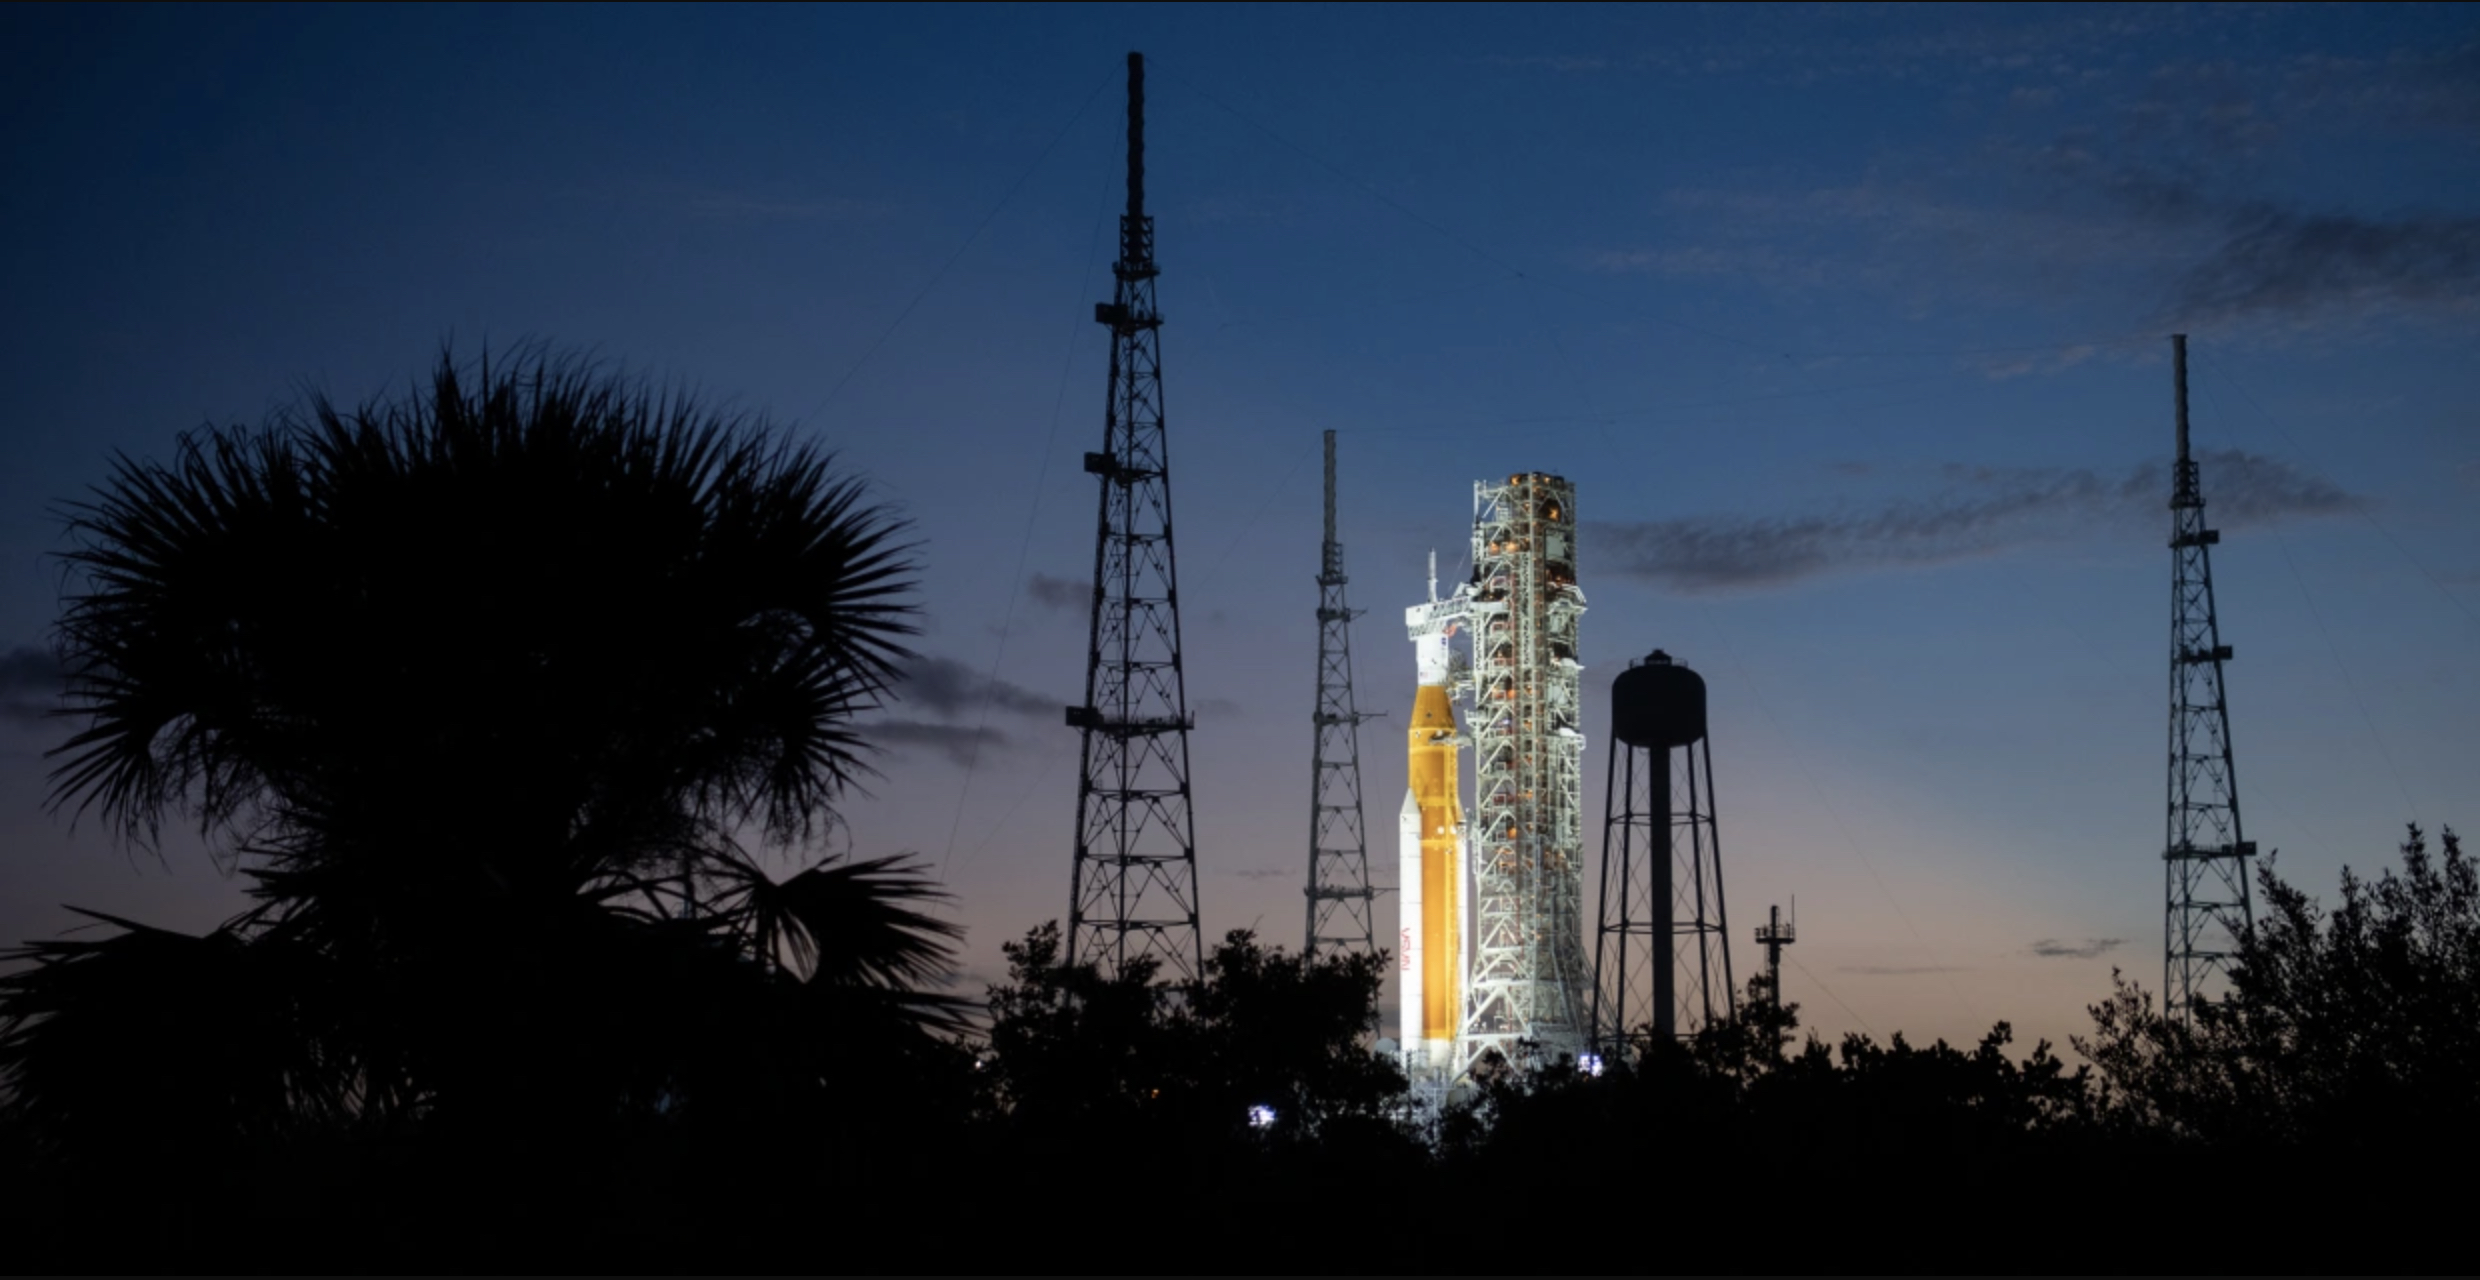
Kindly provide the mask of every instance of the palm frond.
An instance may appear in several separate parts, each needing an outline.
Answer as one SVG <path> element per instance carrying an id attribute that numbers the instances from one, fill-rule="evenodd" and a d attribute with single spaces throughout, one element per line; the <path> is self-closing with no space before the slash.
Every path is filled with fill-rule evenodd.
<path id="1" fill-rule="evenodd" d="M 812 985 L 903 990 L 941 981 L 951 968 L 962 927 L 914 908 L 947 898 L 919 868 L 900 856 L 852 861 L 833 861 L 812 866 L 778 883 L 753 866 L 730 891 L 722 907 L 735 918 L 753 954 Z"/>
<path id="2" fill-rule="evenodd" d="M 53 773 L 52 805 L 82 814 L 95 809 L 123 836 L 151 843 L 168 813 L 195 817 L 210 828 L 232 820 L 258 801 L 267 780 L 301 764 L 304 748 L 290 723 L 267 704 L 267 678 L 289 658 L 279 623 L 311 519 L 306 478 L 288 442 L 272 434 L 216 432 L 182 437 L 171 466 L 119 458 L 109 483 L 65 511 L 72 547 L 63 557 L 86 589 L 69 596 L 57 631 L 69 678 L 64 710 L 88 725 L 50 753 L 62 760 Z"/>
<path id="3" fill-rule="evenodd" d="M 303 1119 L 338 1113 L 351 1086 L 355 1065 L 322 1036 L 312 1008 L 326 981 L 314 954 L 226 926 L 202 936 L 180 934 L 97 912 L 79 912 L 118 931 L 97 939 L 59 939 L 10 949 L 0 959 L 31 963 L 0 979 L 0 1077 L 16 1111 L 38 1132 L 67 1147 L 87 1149 L 217 1140 L 283 1131 Z"/>

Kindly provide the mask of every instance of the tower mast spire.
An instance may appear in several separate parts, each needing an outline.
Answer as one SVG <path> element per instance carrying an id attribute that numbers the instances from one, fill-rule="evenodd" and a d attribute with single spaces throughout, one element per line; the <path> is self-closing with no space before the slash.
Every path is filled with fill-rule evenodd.
<path id="1" fill-rule="evenodd" d="M 1104 450 L 1084 455 L 1085 470 L 1100 480 L 1100 499 L 1087 681 L 1083 703 L 1067 708 L 1067 724 L 1080 730 L 1082 761 L 1066 959 L 1116 972 L 1150 957 L 1184 980 L 1202 975 L 1188 736 L 1194 722 L 1186 706 L 1156 305 L 1153 224 L 1144 207 L 1142 56 L 1128 54 L 1127 206 L 1121 222 L 1114 300 L 1096 305 L 1096 320 L 1112 330 Z"/>
<path id="2" fill-rule="evenodd" d="M 2198 466 L 2190 456 L 2185 335 L 2173 335 L 2177 443 L 2172 496 L 2174 558 L 2167 816 L 2164 1009 L 2171 1018 L 2187 1021 L 2215 975 L 2225 973 L 2253 919 L 2247 863 L 2256 847 L 2243 839 L 2223 680 L 2223 664 L 2232 658 L 2232 648 L 2220 642 L 2208 550 L 2220 537 L 2205 525 Z"/>

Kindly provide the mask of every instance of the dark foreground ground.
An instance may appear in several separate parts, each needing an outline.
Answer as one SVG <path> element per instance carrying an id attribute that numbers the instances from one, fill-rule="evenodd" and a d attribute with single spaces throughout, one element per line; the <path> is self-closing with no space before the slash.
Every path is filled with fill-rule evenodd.
<path id="1" fill-rule="evenodd" d="M 1446 1273 L 1909 1272 L 2260 1273 L 2464 1271 L 2473 1186 L 2465 1152 L 2421 1162 L 2286 1153 L 2253 1160 L 2097 1152 L 2034 1163 L 1902 1169 L 1855 1157 L 1846 1167 L 1766 1168 L 1763 1154 L 1650 1149 L 1616 1154 L 1631 1171 L 1579 1177 L 1575 1161 L 1464 1169 L 1388 1159 L 1312 1165 L 1273 1154 L 1216 1168 L 1132 1152 L 1027 1149 L 942 1162 L 840 1160 L 817 1148 L 730 1152 L 646 1144 L 573 1158 L 559 1154 L 363 1148 L 276 1152 L 202 1168 L 168 1152 L 72 1171 L 12 1165 L 3 1203 L 10 1272 L 555 1272 Z"/>

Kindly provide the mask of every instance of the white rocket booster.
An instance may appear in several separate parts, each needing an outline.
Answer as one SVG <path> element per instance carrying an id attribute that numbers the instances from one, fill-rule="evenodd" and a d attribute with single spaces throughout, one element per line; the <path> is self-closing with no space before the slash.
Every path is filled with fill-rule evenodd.
<path id="1" fill-rule="evenodd" d="M 1422 853 L 1421 809 L 1409 785 L 1400 818 L 1398 888 L 1400 933 L 1399 940 L 1399 1042 L 1408 1054 L 1422 1047 L 1424 1040 L 1424 999 Z"/>

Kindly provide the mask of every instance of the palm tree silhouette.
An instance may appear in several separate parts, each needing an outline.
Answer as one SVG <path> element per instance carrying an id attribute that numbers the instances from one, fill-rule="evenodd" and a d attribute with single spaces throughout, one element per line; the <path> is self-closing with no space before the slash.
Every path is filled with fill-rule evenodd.
<path id="1" fill-rule="evenodd" d="M 924 912 L 938 893 L 910 862 L 829 857 L 778 881 L 765 852 L 817 850 L 841 796 L 871 773 L 856 716 L 887 699 L 915 627 L 907 526 L 818 446 L 536 346 L 468 375 L 444 352 L 427 386 L 346 412 L 319 395 L 260 430 L 212 429 L 183 437 L 170 464 L 119 458 L 108 480 L 65 512 L 73 588 L 57 630 L 76 733 L 54 751 L 53 803 L 151 848 L 167 821 L 195 823 L 256 899 L 253 909 L 202 939 L 99 916 L 119 932 L 20 948 L 29 965 L 0 981 L 0 1075 L 21 1115 L 57 1142 L 195 1139 L 333 1119 L 555 1136 L 630 1114 L 741 1116 L 812 1106 L 857 1047 L 904 1047 L 960 1026 L 961 1003 L 921 989 L 946 970 L 959 929 Z"/>

